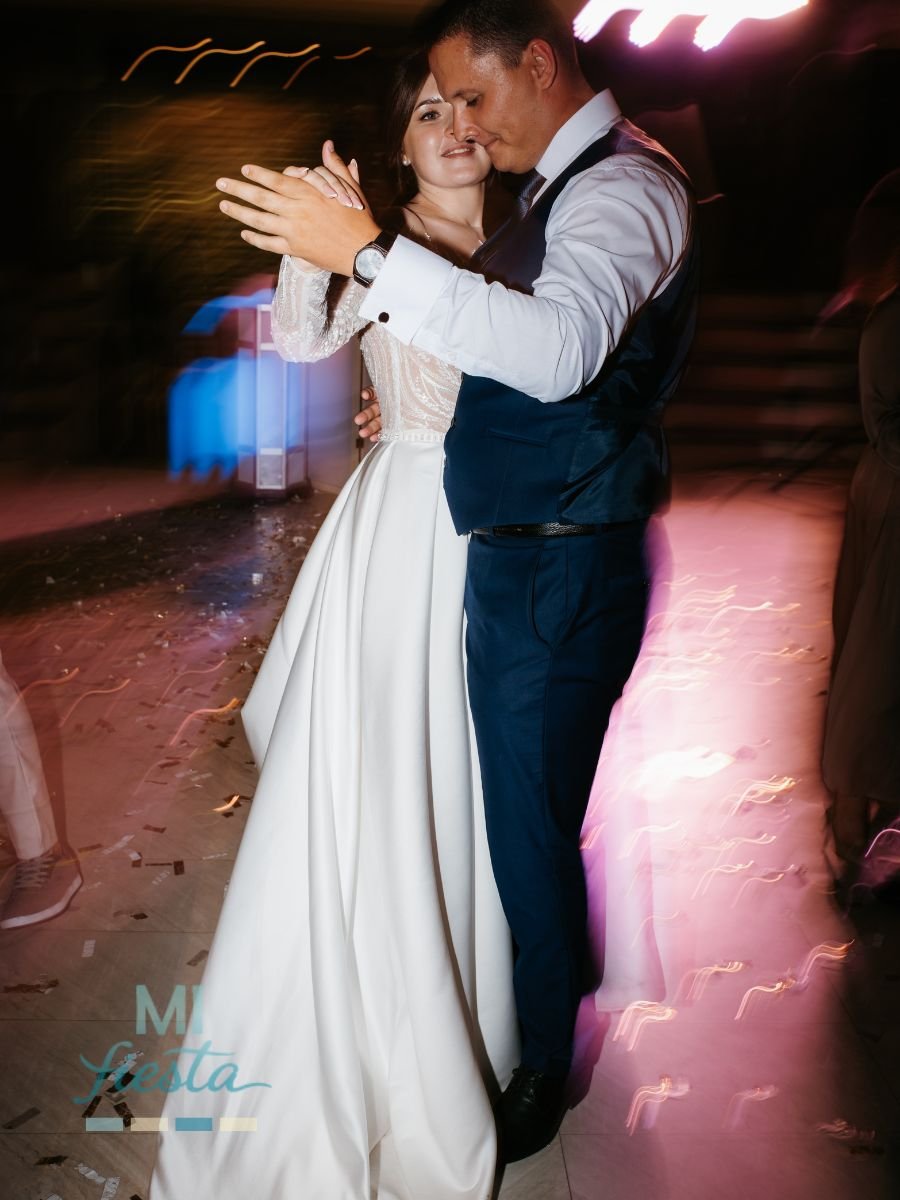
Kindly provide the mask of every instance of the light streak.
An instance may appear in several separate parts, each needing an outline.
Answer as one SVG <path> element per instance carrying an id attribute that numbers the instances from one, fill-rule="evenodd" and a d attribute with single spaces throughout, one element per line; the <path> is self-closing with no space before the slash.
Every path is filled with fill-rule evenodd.
<path id="1" fill-rule="evenodd" d="M 676 18 L 683 16 L 703 17 L 695 31 L 694 44 L 706 51 L 720 44 L 735 27 L 746 19 L 771 20 L 805 7 L 809 0 L 691 0 L 648 0 L 644 3 L 620 3 L 616 0 L 592 0 L 580 12 L 574 22 L 574 33 L 581 41 L 589 41 L 601 31 L 613 16 L 620 12 L 637 10 L 639 14 L 630 27 L 629 38 L 636 46 L 643 47 L 655 41 Z"/>
<path id="2" fill-rule="evenodd" d="M 645 928 L 649 923 L 657 921 L 671 921 L 683 916 L 682 912 L 679 910 L 669 915 L 655 914 L 651 914 L 642 921 L 631 943 L 632 949 L 636 946 Z"/>
<path id="3" fill-rule="evenodd" d="M 748 886 L 753 883 L 759 883 L 774 884 L 780 882 L 790 870 L 795 869 L 793 863 L 787 868 L 780 870 L 771 869 L 760 875 L 751 877 L 745 880 L 732 901 L 732 907 L 735 907 L 742 897 Z"/>
<path id="4" fill-rule="evenodd" d="M 208 674 L 213 673 L 221 668 L 227 661 L 227 655 L 217 664 L 208 668 L 198 668 L 185 671 L 174 677 L 166 687 L 160 698 L 160 702 L 164 699 L 171 687 L 181 679 L 193 674 Z"/>
<path id="5" fill-rule="evenodd" d="M 741 612 L 746 613 L 769 612 L 783 614 L 794 611 L 801 607 L 798 602 L 781 607 L 775 607 L 771 601 L 764 601 L 757 605 L 727 605 L 713 615 L 707 625 L 701 632 L 705 634 L 710 632 L 712 625 L 717 618 L 729 612 Z"/>
<path id="6" fill-rule="evenodd" d="M 884 837 L 891 835 L 900 836 L 900 828 L 893 826 L 889 826 L 879 832 L 872 841 L 865 853 L 864 857 L 868 858 L 876 844 Z"/>
<path id="7" fill-rule="evenodd" d="M 212 38 L 207 37 L 192 45 L 183 47 L 164 45 L 154 46 L 142 52 L 121 77 L 120 82 L 126 82 L 140 64 L 149 56 L 156 52 L 165 51 L 179 53 L 194 51 L 212 42 Z"/>
<path id="8" fill-rule="evenodd" d="M 789 976 L 770 985 L 762 984 L 752 987 L 744 994 L 734 1019 L 736 1021 L 741 1020 L 753 998 L 754 994 L 780 995 L 791 989 L 797 981 Z"/>
<path id="9" fill-rule="evenodd" d="M 259 40 L 245 48 L 234 50 L 211 48 L 203 51 L 192 59 L 180 74 L 174 81 L 176 85 L 181 84 L 184 79 L 197 63 L 207 56 L 213 54 L 218 54 L 236 56 L 252 52 L 265 44 L 265 40 Z"/>
<path id="10" fill-rule="evenodd" d="M 823 1133 L 839 1141 L 852 1142 L 861 1148 L 875 1147 L 876 1134 L 874 1130 L 864 1131 L 852 1126 L 845 1119 L 838 1118 L 831 1122 L 816 1125 L 816 1131 Z"/>
<path id="11" fill-rule="evenodd" d="M 349 55 L 335 55 L 333 56 L 336 61 L 349 61 L 355 59 L 372 50 L 372 46 L 366 46 Z"/>
<path id="12" fill-rule="evenodd" d="M 730 961 L 701 968 L 697 968 L 690 971 L 683 977 L 676 992 L 676 996 L 683 995 L 687 1002 L 691 1002 L 701 999 L 711 978 L 721 974 L 735 974 L 747 968 L 749 963 L 741 961 Z M 690 986 L 684 991 L 687 979 L 691 979 Z"/>
<path id="13" fill-rule="evenodd" d="M 658 1085 L 646 1085 L 637 1089 L 633 1097 L 626 1120 L 626 1127 L 631 1136 L 638 1127 L 644 1108 L 649 1104 L 658 1105 L 671 1098 L 675 1099 L 680 1098 L 687 1094 L 690 1089 L 689 1084 L 685 1082 L 675 1083 L 670 1075 L 662 1075 Z"/>
<path id="14" fill-rule="evenodd" d="M 235 77 L 229 85 L 230 89 L 236 87 L 240 81 L 253 66 L 253 65 L 262 60 L 269 57 L 288 58 L 293 58 L 304 57 L 314 50 L 322 48 L 319 43 L 313 43 L 304 49 L 296 52 L 282 52 L 270 51 L 257 55 L 248 62 Z"/>
<path id="15" fill-rule="evenodd" d="M 320 56 L 316 55 L 302 63 L 283 86 L 282 90 L 287 90 L 294 82 L 303 71 L 314 63 L 320 61 Z"/>
<path id="16" fill-rule="evenodd" d="M 718 608 L 736 596 L 737 590 L 737 585 L 730 585 L 726 588 L 716 591 L 705 589 L 694 589 L 685 596 L 681 598 L 680 605 L 682 607 L 692 604 L 699 608 L 701 606 L 708 606 L 713 609 Z"/>
<path id="17" fill-rule="evenodd" d="M 677 820 L 667 826 L 659 825 L 648 825 L 638 828 L 632 835 L 625 849 L 621 851 L 618 857 L 622 859 L 630 857 L 637 845 L 640 838 L 646 834 L 660 833 L 669 832 L 675 829 L 683 826 L 683 821 Z"/>
<path id="18" fill-rule="evenodd" d="M 31 682 L 19 692 L 4 714 L 4 720 L 8 720 L 14 710 L 28 692 L 40 686 L 57 686 L 70 682 L 79 674 L 80 668 L 76 667 L 70 672 L 66 672 L 60 677 L 56 679 L 48 678 L 42 678 Z"/>
<path id="19" fill-rule="evenodd" d="M 701 844 L 698 849 L 718 852 L 716 866 L 723 854 L 743 844 L 756 845 L 765 845 L 772 844 L 776 839 L 775 835 L 769 834 L 761 834 L 754 838 L 742 836 L 734 836 L 723 840 L 713 845 Z"/>
<path id="20" fill-rule="evenodd" d="M 131 678 L 126 678 L 123 682 L 114 687 L 108 688 L 92 689 L 87 691 L 74 701 L 59 722 L 59 727 L 62 728 L 77 706 L 86 698 L 93 695 L 99 695 L 112 694 L 121 691 L 131 682 Z"/>
<path id="21" fill-rule="evenodd" d="M 739 662 L 747 658 L 756 659 L 769 657 L 787 659 L 791 661 L 798 662 L 802 661 L 803 657 L 813 653 L 813 648 L 808 646 L 795 648 L 787 647 L 783 648 L 777 651 L 762 651 L 756 650 L 748 651 L 739 657 Z"/>
<path id="22" fill-rule="evenodd" d="M 234 794 L 231 799 L 221 806 L 215 807 L 212 811 L 219 813 L 225 812 L 230 810 L 237 804 L 240 799 L 240 794 Z"/>
<path id="23" fill-rule="evenodd" d="M 171 746 L 176 744 L 181 734 L 190 721 L 196 717 L 207 715 L 211 716 L 216 715 L 223 715 L 228 712 L 233 711 L 240 706 L 240 701 L 235 697 L 225 705 L 219 708 L 200 708 L 188 714 L 168 743 Z"/>
<path id="24" fill-rule="evenodd" d="M 695 899 L 702 889 L 702 894 L 706 894 L 708 890 L 710 881 L 713 875 L 718 874 L 735 874 L 749 869 L 755 865 L 755 861 L 751 860 L 745 864 L 727 864 L 719 866 L 714 866 L 710 868 L 702 875 L 695 888 L 691 898 Z"/>
<path id="25" fill-rule="evenodd" d="M 598 825 L 592 827 L 586 835 L 581 839 L 580 846 L 580 850 L 588 850 L 592 848 L 604 827 L 603 825 Z"/>
<path id="26" fill-rule="evenodd" d="M 747 1103 L 764 1101 L 772 1098 L 778 1094 L 779 1089 L 774 1085 L 765 1085 L 738 1092 L 732 1096 L 728 1106 L 723 1124 L 727 1130 L 736 1130 L 743 1123 L 743 1111 Z"/>
<path id="27" fill-rule="evenodd" d="M 207 121 L 224 111 L 224 103 L 211 101 L 205 105 L 196 104 L 189 109 L 183 107 L 178 110 L 178 119 L 180 124 L 189 124 Z M 156 120 L 148 123 L 139 139 L 135 144 L 135 149 L 144 149 L 156 133 L 162 129 L 167 139 L 171 133 L 171 127 L 170 120 L 172 113 L 171 107 L 167 105 L 167 111 Z M 150 197 L 164 194 L 164 188 L 158 188 L 150 193 Z M 116 162 L 115 158 L 109 162 Z"/>
<path id="28" fill-rule="evenodd" d="M 684 682 L 680 684 L 673 682 L 666 682 L 664 677 L 656 677 L 640 681 L 639 685 L 630 689 L 629 699 L 632 712 L 637 712 L 650 700 L 661 693 L 668 692 L 686 693 L 701 690 L 709 685 L 703 677 Z"/>
<path id="29" fill-rule="evenodd" d="M 852 939 L 846 943 L 823 943 L 813 948 L 808 954 L 797 976 L 797 982 L 800 986 L 808 983 L 813 968 L 820 959 L 824 959 L 834 962 L 840 962 L 846 959 L 854 943 Z"/>
<path id="30" fill-rule="evenodd" d="M 626 1050 L 631 1051 L 635 1049 L 645 1023 L 666 1022 L 673 1020 L 677 1014 L 677 1010 L 651 1001 L 634 1001 L 623 1012 L 612 1041 L 626 1040 Z"/>
<path id="31" fill-rule="evenodd" d="M 789 776 L 783 777 L 773 777 L 768 780 L 752 780 L 734 802 L 731 811 L 731 815 L 735 815 L 743 804 L 769 804 L 778 796 L 783 794 L 796 786 L 798 780 Z M 725 800 L 732 799 L 729 795 Z"/>
<path id="32" fill-rule="evenodd" d="M 135 232 L 141 232 L 155 216 L 162 212 L 180 207 L 194 207 L 210 204 L 213 197 L 206 191 L 202 197 L 196 199 L 178 198 L 168 198 L 153 206 L 148 211 L 135 226 Z"/>

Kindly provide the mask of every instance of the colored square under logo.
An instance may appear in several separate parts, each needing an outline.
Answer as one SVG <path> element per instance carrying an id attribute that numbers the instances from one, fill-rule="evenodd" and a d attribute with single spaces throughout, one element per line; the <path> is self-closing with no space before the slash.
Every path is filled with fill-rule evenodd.
<path id="1" fill-rule="evenodd" d="M 122 1132 L 124 1129 L 124 1119 L 121 1117 L 85 1117 L 85 1132 Z"/>
<path id="2" fill-rule="evenodd" d="M 223 1132 L 253 1132 L 257 1131 L 257 1117 L 221 1117 L 219 1120 L 219 1130 Z"/>
<path id="3" fill-rule="evenodd" d="M 139 1117 L 133 1116 L 130 1125 L 130 1132 L 166 1132 L 169 1128 L 169 1117 Z"/>
<path id="4" fill-rule="evenodd" d="M 175 1117 L 175 1131 L 189 1131 L 212 1132 L 213 1128 L 213 1117 L 192 1118 L 188 1117 Z"/>

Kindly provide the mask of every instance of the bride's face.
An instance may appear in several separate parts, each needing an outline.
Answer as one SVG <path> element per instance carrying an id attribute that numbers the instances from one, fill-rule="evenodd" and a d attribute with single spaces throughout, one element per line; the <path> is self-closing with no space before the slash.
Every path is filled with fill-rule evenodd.
<path id="1" fill-rule="evenodd" d="M 434 77 L 430 75 L 420 92 L 404 139 L 403 152 L 411 164 L 419 181 L 446 188 L 464 187 L 483 181 L 491 170 L 491 162 L 484 148 L 473 141 L 458 141 L 453 134 L 453 117 L 452 106 L 441 98 Z"/>

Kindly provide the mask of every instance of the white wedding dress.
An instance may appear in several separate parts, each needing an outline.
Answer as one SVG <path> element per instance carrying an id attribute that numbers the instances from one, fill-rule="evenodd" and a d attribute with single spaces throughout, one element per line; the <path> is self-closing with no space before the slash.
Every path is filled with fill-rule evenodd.
<path id="1" fill-rule="evenodd" d="M 363 355 L 382 404 L 382 440 L 360 463 L 333 504 L 307 556 L 242 714 L 261 774 L 203 978 L 203 1032 L 185 1038 L 186 1049 L 206 1043 L 239 1069 L 234 1087 L 264 1081 L 268 1088 L 168 1093 L 149 1200 L 489 1200 L 497 1153 L 489 1090 L 506 1083 L 519 1056 L 510 939 L 495 888 L 484 831 L 479 771 L 465 688 L 463 597 L 467 544 L 453 529 L 442 488 L 443 442 L 458 392 L 459 372 L 358 318 L 363 290 L 350 281 L 329 311 L 327 273 L 303 273 L 286 257 L 272 311 L 275 343 L 286 358 L 311 360 L 329 355 L 361 330 Z M 178 1117 L 213 1117 L 213 1132 L 175 1131 Z M 256 1132 L 229 1131 L 230 1118 L 256 1118 Z"/>

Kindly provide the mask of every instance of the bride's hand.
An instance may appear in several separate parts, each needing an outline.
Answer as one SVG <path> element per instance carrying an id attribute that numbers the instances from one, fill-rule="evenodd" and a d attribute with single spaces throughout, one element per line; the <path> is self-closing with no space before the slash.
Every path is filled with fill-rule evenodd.
<path id="1" fill-rule="evenodd" d="M 353 158 L 348 167 L 334 149 L 333 143 L 329 140 L 323 144 L 323 164 L 315 168 L 289 166 L 285 169 L 283 174 L 303 180 L 318 190 L 327 198 L 336 199 L 345 206 L 354 208 L 360 211 L 371 210 L 361 189 L 358 164 Z"/>

